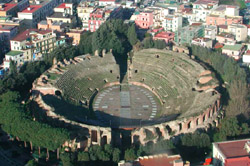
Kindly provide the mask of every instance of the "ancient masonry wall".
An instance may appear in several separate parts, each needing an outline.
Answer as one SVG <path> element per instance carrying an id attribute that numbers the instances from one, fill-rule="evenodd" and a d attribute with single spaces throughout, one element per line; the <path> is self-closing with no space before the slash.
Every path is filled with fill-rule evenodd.
<path id="1" fill-rule="evenodd" d="M 154 125 L 148 126 L 143 127 L 135 129 L 131 134 L 132 139 L 132 143 L 140 143 L 144 145 L 145 144 L 150 141 L 156 142 L 159 136 L 155 131 L 157 130 L 161 132 L 161 134 L 164 139 L 168 139 L 173 136 L 180 135 L 178 134 L 193 132 L 197 130 L 199 128 L 203 128 L 207 129 L 212 126 L 217 126 L 219 122 L 218 115 L 219 115 L 220 103 L 220 99 L 217 99 L 214 104 L 207 109 L 202 113 L 200 115 L 188 118 L 186 118 L 179 120 L 172 121 Z M 146 137 L 145 130 L 149 130 L 150 131 L 154 134 L 155 138 L 152 140 L 147 140 Z"/>

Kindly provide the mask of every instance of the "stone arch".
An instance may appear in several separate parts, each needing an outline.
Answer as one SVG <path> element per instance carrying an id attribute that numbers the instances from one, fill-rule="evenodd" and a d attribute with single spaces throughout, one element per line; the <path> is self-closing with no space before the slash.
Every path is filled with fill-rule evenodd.
<path id="1" fill-rule="evenodd" d="M 56 90 L 55 93 L 55 95 L 60 97 L 61 95 L 62 97 L 62 94 L 60 90 Z"/>
<path id="2" fill-rule="evenodd" d="M 168 133 L 168 134 L 172 133 L 172 130 L 170 126 L 169 125 L 165 125 L 167 126 L 165 127 Z"/>
<path id="3" fill-rule="evenodd" d="M 97 142 L 98 141 L 97 139 L 98 135 L 97 137 L 97 131 L 95 130 L 91 130 L 91 142 Z"/>
<path id="4" fill-rule="evenodd" d="M 133 135 L 133 142 L 131 143 L 138 145 L 136 144 L 140 144 L 140 136 L 138 135 Z"/>
<path id="5" fill-rule="evenodd" d="M 182 131 L 183 128 L 182 123 L 180 123 L 178 124 L 179 130 L 179 132 Z"/>
<path id="6" fill-rule="evenodd" d="M 163 135 L 159 127 L 156 127 L 155 129 L 156 133 L 158 136 L 158 138 L 162 138 L 163 136 Z"/>
<path id="7" fill-rule="evenodd" d="M 192 121 L 189 121 L 187 124 L 187 129 L 190 129 L 192 127 L 191 124 Z"/>

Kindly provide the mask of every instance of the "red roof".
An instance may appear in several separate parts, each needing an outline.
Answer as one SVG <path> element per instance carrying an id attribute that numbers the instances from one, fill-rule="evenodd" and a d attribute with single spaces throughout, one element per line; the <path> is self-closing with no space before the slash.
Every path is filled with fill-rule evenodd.
<path id="1" fill-rule="evenodd" d="M 24 31 L 23 32 L 18 34 L 15 38 L 11 39 L 14 41 L 23 41 L 27 39 L 30 35 L 30 32 L 34 31 L 39 33 L 40 34 L 46 34 L 52 32 L 51 30 L 40 30 L 40 31 L 37 29 L 28 29 Z"/>
<path id="2" fill-rule="evenodd" d="M 69 8 L 71 7 L 66 7 L 66 3 L 63 3 L 58 6 L 55 8 Z"/>
<path id="3" fill-rule="evenodd" d="M 225 164 L 225 166 L 249 166 L 250 165 L 250 161 L 249 157 L 239 157 L 241 158 L 226 159 Z"/>
<path id="4" fill-rule="evenodd" d="M 0 11 L 7 11 L 11 9 L 17 5 L 18 4 L 13 4 L 8 3 L 4 4 L 3 8 L 0 8 Z"/>
<path id="5" fill-rule="evenodd" d="M 165 157 L 150 158 L 146 159 L 139 159 L 139 161 L 140 165 L 145 166 L 173 166 L 173 161 L 178 160 L 181 158 L 177 156 L 175 157 L 167 157 L 163 156 Z"/>
<path id="6" fill-rule="evenodd" d="M 220 43 L 216 43 L 214 47 L 216 49 L 223 48 L 224 45 Z"/>
<path id="7" fill-rule="evenodd" d="M 172 32 L 165 32 L 163 31 L 155 35 L 155 37 L 164 38 L 174 37 L 174 33 Z"/>
<path id="8" fill-rule="evenodd" d="M 245 139 L 245 140 L 229 141 L 217 143 L 218 147 L 225 156 L 226 158 L 230 158 L 241 157 L 249 156 L 249 152 L 248 154 L 244 147 L 246 142 L 249 141 L 250 141 L 250 139 Z"/>
<path id="9" fill-rule="evenodd" d="M 38 9 L 42 7 L 42 5 L 31 5 L 22 11 L 20 12 L 23 13 L 33 13 L 38 10 Z"/>

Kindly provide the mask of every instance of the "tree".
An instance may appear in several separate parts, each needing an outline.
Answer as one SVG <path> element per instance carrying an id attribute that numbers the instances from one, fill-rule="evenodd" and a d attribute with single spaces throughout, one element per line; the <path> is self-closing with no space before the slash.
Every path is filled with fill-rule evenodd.
<path id="1" fill-rule="evenodd" d="M 89 161 L 90 161 L 90 158 L 88 152 L 79 152 L 78 155 L 78 161 L 86 161 L 84 162 Z"/>
<path id="2" fill-rule="evenodd" d="M 126 161 L 131 161 L 135 160 L 137 156 L 136 157 L 135 150 L 132 148 L 128 149 L 125 151 L 125 156 L 124 157 Z"/>
<path id="3" fill-rule="evenodd" d="M 227 118 L 223 119 L 221 125 L 219 129 L 221 134 L 227 136 L 234 136 L 232 137 L 239 135 L 240 133 L 240 128 L 239 123 L 236 117 L 229 117 L 231 118 Z"/>
<path id="4" fill-rule="evenodd" d="M 112 155 L 114 156 L 112 158 L 113 162 L 118 163 L 120 160 L 121 151 L 117 148 L 114 148 L 113 153 Z"/>
<path id="5" fill-rule="evenodd" d="M 165 40 L 154 40 L 154 47 L 158 49 L 162 49 L 166 48 L 166 44 Z"/>
<path id="6" fill-rule="evenodd" d="M 233 116 L 241 114 L 245 115 L 245 117 L 248 117 L 249 109 L 249 101 L 247 97 L 249 93 L 249 89 L 248 89 L 246 84 L 241 81 L 235 80 L 235 82 L 234 80 L 229 88 L 229 92 L 230 96 L 229 104 L 227 108 L 226 114 L 229 116 Z"/>
<path id="7" fill-rule="evenodd" d="M 144 39 L 143 42 L 143 47 L 146 48 L 153 48 L 154 47 L 154 43 L 152 37 L 148 37 Z"/>
<path id="8" fill-rule="evenodd" d="M 136 44 L 138 40 L 136 32 L 135 24 L 133 24 L 129 27 L 128 31 L 128 35 L 127 33 L 128 39 L 129 41 L 132 46 Z"/>
<path id="9" fill-rule="evenodd" d="M 182 137 L 181 138 L 181 142 L 183 146 L 191 146 L 200 148 L 209 147 L 210 145 L 210 140 L 209 136 L 205 133 L 202 133 L 196 132 L 194 133 L 190 133 L 186 134 Z"/>
<path id="10" fill-rule="evenodd" d="M 65 152 L 61 154 L 60 157 L 61 160 L 63 164 L 63 166 L 73 166 L 73 164 L 71 160 L 70 153 L 66 152 Z"/>

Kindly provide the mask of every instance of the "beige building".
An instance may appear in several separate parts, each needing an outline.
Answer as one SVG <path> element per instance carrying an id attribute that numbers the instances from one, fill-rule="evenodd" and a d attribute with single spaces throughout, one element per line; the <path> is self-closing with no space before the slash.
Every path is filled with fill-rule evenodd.
<path id="1" fill-rule="evenodd" d="M 230 24 L 232 25 L 228 25 L 228 32 L 234 34 L 235 36 L 236 41 L 238 42 L 245 41 L 247 39 L 247 35 L 248 31 L 247 26 L 246 26 L 242 24 Z"/>
<path id="2" fill-rule="evenodd" d="M 24 61 L 28 61 L 35 60 L 40 58 L 44 55 L 54 50 L 54 48 L 60 45 L 65 43 L 65 39 L 61 39 L 56 37 L 56 33 L 55 35 L 51 30 L 49 30 L 28 29 L 27 30 L 21 33 L 11 40 L 11 50 L 14 51 L 22 51 L 23 53 L 23 57 Z"/>

